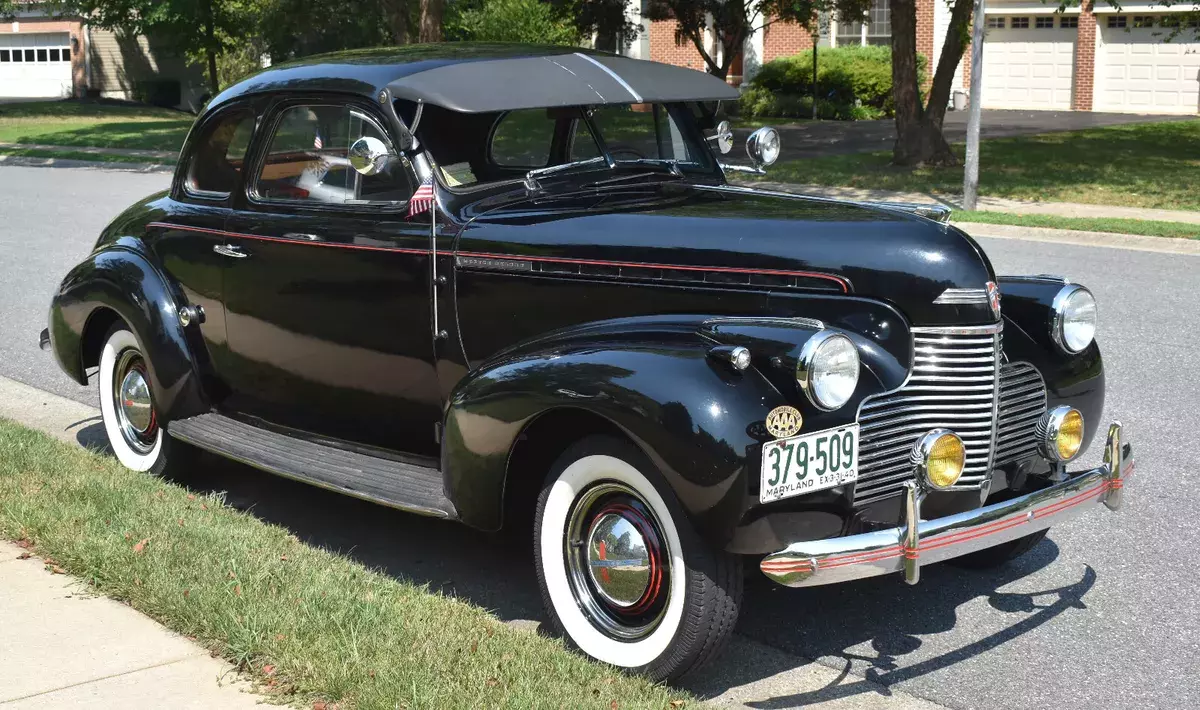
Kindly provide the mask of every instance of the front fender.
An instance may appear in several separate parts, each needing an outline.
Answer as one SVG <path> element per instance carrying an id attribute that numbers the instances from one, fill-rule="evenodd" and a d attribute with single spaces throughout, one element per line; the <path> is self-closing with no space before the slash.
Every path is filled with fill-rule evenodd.
<path id="1" fill-rule="evenodd" d="M 1003 297 L 1005 328 L 1003 337 L 1005 354 L 1010 362 L 1026 361 L 1038 369 L 1046 383 L 1049 408 L 1065 403 L 1080 410 L 1085 421 L 1084 452 L 1101 426 L 1105 393 L 1105 376 L 1100 349 L 1095 340 L 1079 354 L 1068 354 L 1055 343 L 1050 330 L 1053 318 L 1052 302 L 1058 291 L 1066 284 L 1063 280 L 1046 277 L 1017 277 L 997 278 Z"/>
<path id="2" fill-rule="evenodd" d="M 534 419 L 559 409 L 583 410 L 610 422 L 636 443 L 656 464 L 699 531 L 719 537 L 736 516 L 746 492 L 744 478 L 747 450 L 758 443 L 747 424 L 763 421 L 770 409 L 785 401 L 779 392 L 753 368 L 739 375 L 705 355 L 710 345 L 693 331 L 670 340 L 547 344 L 546 349 L 530 349 L 481 369 L 457 388 L 448 406 L 443 463 L 449 493 L 464 522 L 487 529 L 499 528 L 508 457 L 519 435 Z"/>
<path id="3" fill-rule="evenodd" d="M 102 308 L 114 311 L 129 327 L 145 350 L 154 400 L 165 422 L 208 410 L 186 333 L 178 321 L 179 296 L 151 259 L 141 241 L 131 237 L 122 237 L 92 254 L 68 273 L 52 300 L 49 317 L 52 349 L 61 368 L 79 384 L 87 384 L 83 355 L 83 337 L 89 322 Z"/>
<path id="4" fill-rule="evenodd" d="M 446 415 L 443 462 L 448 492 L 464 522 L 487 530 L 499 527 L 506 479 L 514 444 L 531 423 L 558 410 L 581 410 L 604 419 L 634 441 L 658 467 L 697 529 L 718 546 L 727 542 L 748 506 L 758 503 L 747 473 L 757 476 L 761 444 L 771 439 L 763 423 L 771 409 L 789 403 L 804 412 L 806 430 L 817 430 L 852 422 L 858 405 L 852 402 L 837 412 L 818 412 L 800 395 L 794 378 L 795 353 L 822 325 L 802 319 L 740 319 L 672 316 L 630 319 L 591 324 L 552 334 L 498 355 L 466 378 L 452 394 Z M 856 399 L 900 386 L 912 358 L 907 327 L 901 322 L 872 347 L 867 341 L 878 336 L 841 329 L 861 344 L 865 370 Z M 707 353 L 719 343 L 746 344 L 754 354 L 753 365 L 741 374 Z M 880 346 L 880 342 L 901 351 L 898 357 Z"/>

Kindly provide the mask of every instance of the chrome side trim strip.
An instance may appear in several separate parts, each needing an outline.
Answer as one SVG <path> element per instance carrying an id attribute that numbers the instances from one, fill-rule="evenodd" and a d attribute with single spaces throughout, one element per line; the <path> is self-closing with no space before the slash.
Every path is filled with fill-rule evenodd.
<path id="1" fill-rule="evenodd" d="M 990 300 L 985 288 L 948 288 L 939 295 L 933 302 L 934 304 L 945 305 L 964 305 L 987 304 Z"/>
<path id="2" fill-rule="evenodd" d="M 1003 320 L 992 324 L 963 326 L 920 326 L 912 327 L 911 330 L 914 335 L 930 334 L 935 335 L 980 335 L 1001 333 L 1003 329 Z"/>
<path id="3" fill-rule="evenodd" d="M 911 582 L 919 578 L 919 567 L 957 557 L 1029 535 L 1074 517 L 1100 502 L 1115 511 L 1121 507 L 1125 479 L 1134 472 L 1134 460 L 1131 446 L 1121 442 L 1121 424 L 1114 423 L 1110 426 L 1103 464 L 1055 485 L 1012 499 L 974 510 L 931 520 L 920 520 L 920 502 L 914 487 L 909 488 L 904 522 L 898 527 L 845 537 L 792 543 L 782 550 L 767 556 L 760 562 L 760 568 L 769 579 L 789 587 L 811 587 L 900 572 Z"/>

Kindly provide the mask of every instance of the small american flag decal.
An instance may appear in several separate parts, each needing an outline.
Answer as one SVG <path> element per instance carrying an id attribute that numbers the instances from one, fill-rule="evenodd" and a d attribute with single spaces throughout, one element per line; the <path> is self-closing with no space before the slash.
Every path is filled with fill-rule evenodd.
<path id="1" fill-rule="evenodd" d="M 406 219 L 410 219 L 415 216 L 431 209 L 434 201 L 434 194 L 432 184 L 432 175 L 421 184 L 410 199 L 408 207 L 408 211 Z"/>

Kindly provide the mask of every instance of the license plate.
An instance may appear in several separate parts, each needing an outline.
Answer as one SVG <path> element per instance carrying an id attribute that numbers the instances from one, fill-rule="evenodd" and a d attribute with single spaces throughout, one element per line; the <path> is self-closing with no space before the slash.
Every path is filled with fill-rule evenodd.
<path id="1" fill-rule="evenodd" d="M 765 503 L 844 485 L 857 480 L 859 440 L 859 425 L 853 424 L 774 441 L 764 445 L 761 471 L 760 502 Z"/>

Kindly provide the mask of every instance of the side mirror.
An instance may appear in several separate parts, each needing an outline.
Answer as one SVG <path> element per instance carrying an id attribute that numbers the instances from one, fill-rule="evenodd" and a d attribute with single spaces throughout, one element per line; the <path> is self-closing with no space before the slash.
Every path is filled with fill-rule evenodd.
<path id="1" fill-rule="evenodd" d="M 384 142 L 377 138 L 370 136 L 364 136 L 355 141 L 349 148 L 348 158 L 351 165 L 358 173 L 367 176 L 375 175 L 384 171 L 393 156 Z"/>
<path id="2" fill-rule="evenodd" d="M 762 127 L 753 132 L 747 139 L 746 148 L 748 156 L 756 168 L 760 169 L 774 163 L 779 157 L 781 145 L 780 138 L 778 131 L 771 127 Z"/>
<path id="3" fill-rule="evenodd" d="M 715 141 L 718 149 L 721 154 L 727 154 L 732 150 L 733 144 L 733 135 L 731 125 L 728 120 L 723 120 L 717 125 L 715 134 L 707 139 L 711 141 Z"/>

